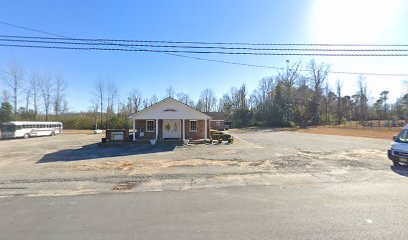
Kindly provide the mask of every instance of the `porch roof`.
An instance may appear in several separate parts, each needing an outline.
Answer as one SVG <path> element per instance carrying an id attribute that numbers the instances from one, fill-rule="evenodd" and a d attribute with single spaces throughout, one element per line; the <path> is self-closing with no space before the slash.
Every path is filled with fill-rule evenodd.
<path id="1" fill-rule="evenodd" d="M 168 97 L 157 103 L 139 112 L 132 114 L 129 118 L 136 120 L 141 119 L 200 119 L 210 119 L 213 118 L 195 109 L 172 98 Z"/>

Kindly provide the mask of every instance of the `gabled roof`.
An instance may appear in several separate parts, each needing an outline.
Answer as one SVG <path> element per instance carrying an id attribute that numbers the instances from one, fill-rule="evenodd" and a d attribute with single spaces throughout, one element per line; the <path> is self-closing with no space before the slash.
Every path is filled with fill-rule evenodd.
<path id="1" fill-rule="evenodd" d="M 211 119 L 211 117 L 185 104 L 180 102 L 173 98 L 169 97 L 157 103 L 147 108 L 146 108 L 139 112 L 133 114 L 128 118 L 135 119 Z"/>
<path id="2" fill-rule="evenodd" d="M 223 112 L 203 112 L 207 115 L 213 118 L 211 119 L 213 120 L 225 120 L 225 116 Z"/>

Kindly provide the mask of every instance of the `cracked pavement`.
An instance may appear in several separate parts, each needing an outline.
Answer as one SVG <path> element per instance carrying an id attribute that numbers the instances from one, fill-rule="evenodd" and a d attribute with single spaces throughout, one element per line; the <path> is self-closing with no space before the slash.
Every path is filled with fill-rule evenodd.
<path id="1" fill-rule="evenodd" d="M 88 193 L 112 192 L 115 184 L 131 183 L 133 187 L 129 192 L 198 189 L 231 186 L 266 185 L 285 183 L 364 181 L 370 181 L 370 179 L 385 179 L 405 177 L 408 173 L 405 166 L 393 167 L 386 157 L 386 150 L 390 142 L 386 140 L 354 137 L 309 134 L 290 130 L 269 129 L 247 130 L 231 130 L 236 139 L 235 144 L 220 144 L 177 146 L 166 145 L 162 146 L 135 145 L 119 147 L 99 147 L 95 144 L 100 140 L 101 135 L 61 135 L 53 137 L 7 140 L 1 141 L 0 150 L 0 197 L 21 195 L 34 196 L 74 195 Z"/>

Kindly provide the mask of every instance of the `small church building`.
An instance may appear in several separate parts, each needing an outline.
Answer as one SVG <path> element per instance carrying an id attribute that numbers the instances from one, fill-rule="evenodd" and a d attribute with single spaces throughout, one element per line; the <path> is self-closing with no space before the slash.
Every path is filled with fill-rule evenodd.
<path id="1" fill-rule="evenodd" d="M 170 97 L 169 97 L 139 112 L 133 114 L 128 118 L 132 119 L 133 133 L 133 141 L 144 140 L 178 140 L 182 141 L 187 140 L 193 140 L 208 139 L 209 137 L 210 123 L 211 117 L 193 108 Z"/>

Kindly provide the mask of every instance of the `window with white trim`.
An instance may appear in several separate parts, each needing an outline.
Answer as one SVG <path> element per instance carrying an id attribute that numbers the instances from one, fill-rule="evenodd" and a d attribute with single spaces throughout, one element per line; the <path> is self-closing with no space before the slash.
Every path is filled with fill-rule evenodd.
<path id="1" fill-rule="evenodd" d="M 190 120 L 190 132 L 197 132 L 197 120 Z"/>
<path id="2" fill-rule="evenodd" d="M 154 124 L 154 120 L 146 120 L 146 131 L 149 132 L 154 132 L 155 130 Z"/>

